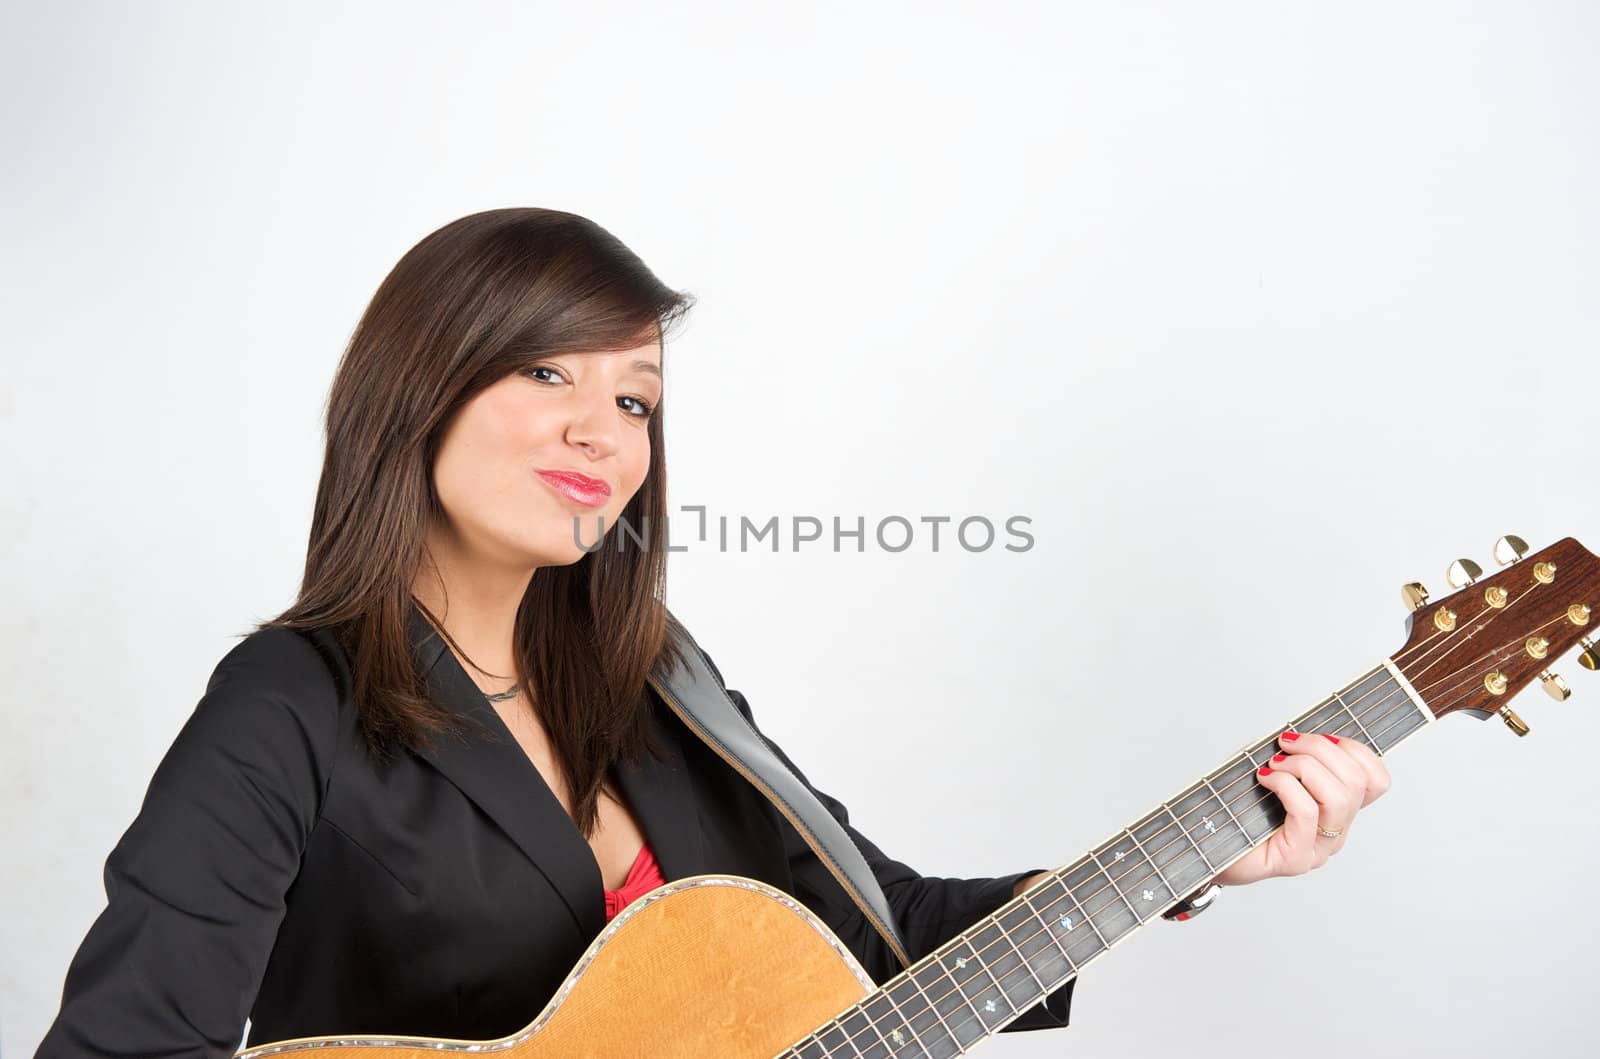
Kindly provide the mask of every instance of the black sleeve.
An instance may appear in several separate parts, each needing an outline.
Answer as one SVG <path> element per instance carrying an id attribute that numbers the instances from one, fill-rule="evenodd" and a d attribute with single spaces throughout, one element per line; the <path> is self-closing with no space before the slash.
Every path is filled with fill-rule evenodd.
<path id="1" fill-rule="evenodd" d="M 326 664 L 310 641 L 288 628 L 253 631 L 219 662 L 204 694 L 154 773 L 140 811 L 105 862 L 107 905 L 89 929 L 66 974 L 61 1007 L 38 1051 L 40 1059 L 92 1056 L 229 1057 L 241 1046 L 243 1029 L 284 913 L 284 896 L 297 873 L 307 837 L 320 811 L 335 739 L 338 695 Z"/>
<path id="2" fill-rule="evenodd" d="M 907 865 L 889 857 L 848 822 L 848 811 L 840 801 L 816 789 L 780 748 L 763 734 L 763 741 L 801 779 L 850 835 L 880 884 L 913 962 L 918 960 L 1011 899 L 1016 881 L 1046 869 L 1034 868 L 996 878 L 954 878 L 922 876 Z M 873 979 L 882 984 L 902 969 L 893 953 L 796 830 L 784 821 L 783 828 L 790 866 L 799 891 L 795 896 L 819 914 L 859 958 Z M 1007 1025 L 1001 1032 L 1066 1027 L 1076 975 Z M 727 689 L 719 670 L 702 648 L 699 652 L 739 710 L 755 725 L 750 706 L 741 691 Z"/>

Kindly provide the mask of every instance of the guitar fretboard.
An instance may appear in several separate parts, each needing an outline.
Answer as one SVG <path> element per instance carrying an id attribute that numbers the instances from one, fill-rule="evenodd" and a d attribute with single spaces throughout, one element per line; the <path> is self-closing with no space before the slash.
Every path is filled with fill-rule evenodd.
<path id="1" fill-rule="evenodd" d="M 1163 913 L 1271 835 L 1285 820 L 1280 801 L 1257 782 L 1257 770 L 1278 750 L 1278 729 L 1073 863 L 1063 867 L 911 966 L 781 1056 L 793 1059 L 920 1057 L 935 1059 L 960 1055 L 1007 1025 L 1139 927 Z M 1382 755 L 1433 719 L 1429 710 L 1388 663 L 1371 670 L 1283 728 L 1355 738 Z"/>

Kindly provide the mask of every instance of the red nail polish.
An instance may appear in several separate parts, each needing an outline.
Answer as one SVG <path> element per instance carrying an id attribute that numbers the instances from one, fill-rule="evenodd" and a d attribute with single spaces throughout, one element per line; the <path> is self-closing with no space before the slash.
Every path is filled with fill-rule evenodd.
<path id="1" fill-rule="evenodd" d="M 1325 737 L 1336 744 L 1340 741 L 1338 737 L 1324 733 Z"/>
<path id="2" fill-rule="evenodd" d="M 1299 733 L 1290 731 L 1287 731 L 1282 734 L 1282 738 L 1286 741 L 1290 741 L 1291 742 L 1299 738 Z"/>
<path id="3" fill-rule="evenodd" d="M 1262 766 L 1258 771 L 1258 775 L 1265 776 L 1271 774 L 1273 770 L 1267 766 Z"/>
<path id="4" fill-rule="evenodd" d="M 1286 759 L 1286 755 L 1282 753 L 1278 753 L 1273 756 L 1271 760 L 1276 762 L 1280 762 Z"/>

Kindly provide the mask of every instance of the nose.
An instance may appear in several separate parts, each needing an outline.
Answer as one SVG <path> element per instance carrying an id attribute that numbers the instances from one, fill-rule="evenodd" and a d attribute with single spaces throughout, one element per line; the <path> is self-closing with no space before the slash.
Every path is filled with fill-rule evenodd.
<path id="1" fill-rule="evenodd" d="M 619 447 L 619 412 L 608 388 L 594 387 L 587 393 L 576 393 L 566 433 L 568 443 L 582 450 L 589 459 L 600 459 L 615 453 Z"/>

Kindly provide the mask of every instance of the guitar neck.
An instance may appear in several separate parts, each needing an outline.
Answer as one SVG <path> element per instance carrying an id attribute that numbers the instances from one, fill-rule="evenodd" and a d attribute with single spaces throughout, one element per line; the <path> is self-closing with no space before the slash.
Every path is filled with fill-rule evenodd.
<path id="1" fill-rule="evenodd" d="M 795 1057 L 906 1055 L 936 1057 L 959 1055 L 1008 1024 L 1145 923 L 1156 918 L 1270 836 L 1285 820 L 1280 801 L 1256 781 L 1257 770 L 1275 754 L 1282 730 L 1326 732 L 1361 741 L 1382 756 L 1435 718 L 1398 669 L 1386 661 L 1267 737 L 1242 749 L 1226 763 L 1117 833 L 1085 857 L 1058 870 L 942 946 L 781 1055 Z"/>

